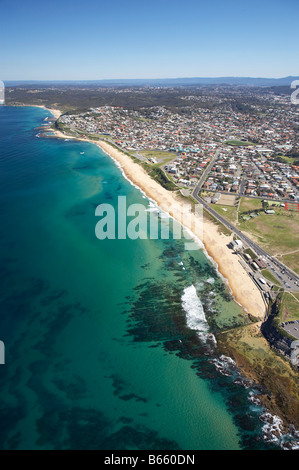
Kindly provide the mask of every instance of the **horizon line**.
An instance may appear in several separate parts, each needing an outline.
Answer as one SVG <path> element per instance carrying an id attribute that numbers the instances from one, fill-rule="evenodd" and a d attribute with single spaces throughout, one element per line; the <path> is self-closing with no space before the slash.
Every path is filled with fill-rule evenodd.
<path id="1" fill-rule="evenodd" d="M 275 80 L 279 80 L 299 77 L 299 72 L 298 75 L 289 75 L 276 77 L 254 76 L 225 75 L 213 76 L 198 76 L 168 77 L 164 77 L 148 78 L 150 77 L 142 78 L 137 77 L 135 78 L 91 78 L 79 79 L 73 78 L 63 79 L 59 78 L 55 79 L 51 78 L 52 79 L 40 79 L 36 78 L 32 79 L 5 79 L 1 81 L 6 82 L 16 82 L 14 81 L 23 82 L 32 82 L 36 81 L 41 82 L 68 82 L 75 81 L 79 82 L 96 81 L 113 81 L 120 80 L 118 81 L 141 80 L 181 80 L 204 79 L 252 79 Z"/>

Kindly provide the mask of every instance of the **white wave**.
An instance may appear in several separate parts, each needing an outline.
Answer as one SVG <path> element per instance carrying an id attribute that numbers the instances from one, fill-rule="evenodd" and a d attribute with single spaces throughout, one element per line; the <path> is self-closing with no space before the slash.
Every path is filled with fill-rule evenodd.
<path id="1" fill-rule="evenodd" d="M 197 331 L 199 337 L 203 339 L 207 339 L 207 335 L 209 328 L 205 315 L 203 307 L 201 302 L 197 295 L 194 285 L 192 285 L 186 288 L 185 287 L 182 297 L 182 306 L 186 314 L 186 318 L 187 326 L 191 329 Z"/>
<path id="2" fill-rule="evenodd" d="M 278 416 L 272 415 L 269 411 L 265 411 L 261 417 L 260 416 L 261 421 L 265 423 L 262 429 L 263 433 L 263 437 L 266 442 L 271 443 L 278 445 L 281 449 L 286 450 L 299 450 L 299 431 L 292 427 L 290 427 L 287 433 L 284 427 L 283 422 Z"/>
<path id="3" fill-rule="evenodd" d="M 184 268 L 184 264 L 182 261 L 178 263 L 179 265 L 180 266 L 181 266 L 183 270 L 186 270 L 185 266 Z"/>
<path id="4" fill-rule="evenodd" d="M 282 438 L 283 432 L 282 434 L 283 425 L 282 421 L 278 416 L 274 415 L 271 415 L 268 411 L 261 416 L 261 420 L 265 423 L 262 429 L 264 437 L 264 440 L 268 442 L 279 443 L 281 436 Z"/>
<path id="5" fill-rule="evenodd" d="M 215 366 L 218 371 L 223 375 L 228 376 L 232 376 L 234 371 L 236 367 L 236 365 L 235 361 L 231 358 L 227 356 L 223 355 L 222 355 L 218 358 L 212 359 L 211 361 Z"/>
<path id="6" fill-rule="evenodd" d="M 230 287 L 227 279 L 220 273 L 218 264 L 208 253 L 202 240 L 201 240 L 187 227 L 182 224 L 181 225 L 186 232 L 194 241 L 198 246 L 202 250 L 206 257 L 216 269 L 218 276 L 223 280 L 234 299 L 236 303 L 238 303 L 242 308 L 242 305 L 235 299 Z M 158 207 L 159 207 L 158 203 L 152 198 L 148 196 L 143 189 L 142 189 L 130 180 L 125 173 L 121 164 L 111 155 L 106 151 L 98 144 L 94 143 L 97 147 L 101 149 L 101 151 L 111 159 L 120 170 L 124 178 L 134 187 L 139 190 L 143 198 L 153 202 Z M 165 216 L 160 217 L 163 219 L 164 217 L 175 219 L 165 212 L 161 211 L 162 215 L 164 212 Z M 66 141 L 70 139 L 64 139 Z"/>
<path id="7" fill-rule="evenodd" d="M 211 343 L 215 346 L 217 346 L 217 342 L 216 338 L 214 334 L 210 333 L 208 336 L 209 339 Z"/>
<path id="8" fill-rule="evenodd" d="M 182 267 L 183 270 L 186 270 L 185 266 L 184 268 L 184 264 L 182 261 L 177 264 Z"/>
<path id="9" fill-rule="evenodd" d="M 221 354 L 220 359 L 222 362 L 230 365 L 236 367 L 236 363 L 231 357 L 223 355 L 222 356 Z"/>
<path id="10" fill-rule="evenodd" d="M 258 408 L 262 406 L 262 403 L 260 399 L 257 394 L 254 391 L 250 391 L 249 394 L 249 398 L 248 398 L 250 402 Z"/>

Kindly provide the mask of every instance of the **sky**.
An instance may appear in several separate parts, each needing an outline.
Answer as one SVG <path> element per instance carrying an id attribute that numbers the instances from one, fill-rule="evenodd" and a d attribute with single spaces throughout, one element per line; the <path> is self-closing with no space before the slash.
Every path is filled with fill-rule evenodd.
<path id="1" fill-rule="evenodd" d="M 0 80 L 84 80 L 150 78 L 221 77 L 226 76 L 275 78 L 299 75 L 299 55 L 298 36 L 299 0 L 293 0 L 146 0 L 50 0 L 0 0 Z"/>

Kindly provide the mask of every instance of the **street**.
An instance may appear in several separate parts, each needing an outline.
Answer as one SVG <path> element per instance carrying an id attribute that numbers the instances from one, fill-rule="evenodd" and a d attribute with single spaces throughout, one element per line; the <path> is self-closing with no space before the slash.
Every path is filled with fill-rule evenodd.
<path id="1" fill-rule="evenodd" d="M 268 253 L 262 248 L 228 221 L 209 206 L 198 194 L 201 189 L 203 182 L 199 182 L 199 183 L 194 190 L 192 195 L 208 212 L 236 235 L 247 247 L 252 249 L 258 256 L 263 258 L 267 265 L 267 269 L 271 272 L 286 291 L 299 292 L 299 276 L 282 263 Z"/>

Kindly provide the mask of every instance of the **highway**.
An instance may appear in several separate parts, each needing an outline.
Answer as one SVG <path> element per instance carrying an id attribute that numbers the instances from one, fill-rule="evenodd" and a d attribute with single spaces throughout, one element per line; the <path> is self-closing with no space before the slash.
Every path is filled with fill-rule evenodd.
<path id="1" fill-rule="evenodd" d="M 223 217 L 220 215 L 203 200 L 199 195 L 199 191 L 201 190 L 203 183 L 202 178 L 195 188 L 192 195 L 194 199 L 198 201 L 210 214 L 218 220 L 239 238 L 245 245 L 253 250 L 258 256 L 263 258 L 267 265 L 267 269 L 273 274 L 278 281 L 284 288 L 287 291 L 299 292 L 299 276 L 282 263 L 272 256 L 252 240 Z"/>

